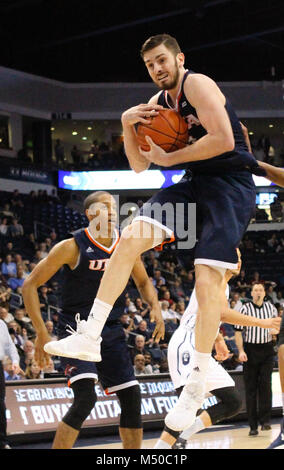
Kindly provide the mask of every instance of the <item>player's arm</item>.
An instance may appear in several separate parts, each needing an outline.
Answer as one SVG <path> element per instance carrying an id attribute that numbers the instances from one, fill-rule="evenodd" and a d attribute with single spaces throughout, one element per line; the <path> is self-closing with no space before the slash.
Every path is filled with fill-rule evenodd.
<path id="1" fill-rule="evenodd" d="M 140 257 L 138 257 L 134 265 L 131 275 L 143 300 L 149 304 L 151 309 L 150 316 L 150 321 L 156 323 L 156 326 L 152 336 L 157 343 L 160 339 L 164 339 L 165 331 L 165 327 L 163 317 L 162 317 L 160 305 L 158 299 L 156 290 L 153 285 L 153 284 L 149 278 L 143 263 Z"/>
<path id="2" fill-rule="evenodd" d="M 263 168 L 266 172 L 266 176 L 264 176 L 272 182 L 281 187 L 284 187 L 284 169 L 277 167 L 274 166 L 261 161 L 257 161 L 259 166 Z"/>
<path id="3" fill-rule="evenodd" d="M 137 173 L 141 172 L 149 168 L 150 162 L 139 152 L 139 148 L 136 136 L 135 124 L 139 123 L 150 124 L 152 120 L 146 119 L 157 115 L 159 109 L 163 109 L 163 107 L 157 104 L 158 99 L 157 94 L 151 98 L 147 104 L 142 104 L 133 107 L 125 111 L 122 115 L 121 119 L 123 130 L 125 152 L 131 168 Z"/>
<path id="4" fill-rule="evenodd" d="M 38 292 L 38 288 L 52 278 L 55 273 L 65 264 L 69 264 L 71 267 L 75 265 L 79 253 L 78 248 L 73 238 L 69 240 L 65 240 L 55 245 L 49 253 L 47 257 L 39 262 L 24 282 L 22 290 L 22 293 L 26 310 L 37 333 L 35 357 L 41 367 L 43 367 L 46 361 L 49 361 L 49 355 L 43 351 L 43 347 L 50 339 L 41 314 L 39 297 Z"/>
<path id="5" fill-rule="evenodd" d="M 228 303 L 226 297 L 223 302 L 221 313 L 221 322 L 227 323 L 235 325 L 246 326 L 256 326 L 262 328 L 268 329 L 273 328 L 271 329 L 279 330 L 281 321 L 281 317 L 276 317 L 265 319 L 260 319 L 243 314 L 235 310 L 228 308 Z"/>
<path id="6" fill-rule="evenodd" d="M 252 150 L 250 141 L 247 127 L 241 122 L 240 123 L 245 140 L 246 143 L 248 148 L 249 152 L 252 153 Z"/>
<path id="7" fill-rule="evenodd" d="M 150 161 L 166 166 L 170 166 L 187 162 L 205 160 L 233 150 L 235 146 L 235 142 L 231 125 L 225 106 L 225 98 L 216 83 L 207 76 L 200 74 L 193 74 L 185 81 L 184 90 L 186 96 L 188 100 L 196 110 L 200 123 L 208 133 L 192 144 L 176 151 L 167 154 L 159 147 L 155 145 L 149 137 L 146 139 L 150 146 L 150 152 L 141 152 L 147 159 L 147 154 Z M 156 153 L 160 158 L 155 158 Z"/>

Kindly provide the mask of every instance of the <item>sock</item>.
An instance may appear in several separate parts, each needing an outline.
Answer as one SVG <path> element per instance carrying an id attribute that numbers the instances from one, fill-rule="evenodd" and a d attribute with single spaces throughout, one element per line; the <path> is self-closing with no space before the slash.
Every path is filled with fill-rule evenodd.
<path id="1" fill-rule="evenodd" d="M 156 444 L 155 443 L 154 449 L 171 449 L 172 446 L 164 441 L 160 439 L 159 439 Z"/>
<path id="2" fill-rule="evenodd" d="M 283 410 L 283 417 L 284 415 L 284 391 L 282 394 L 282 398 Z"/>
<path id="3" fill-rule="evenodd" d="M 211 353 L 202 353 L 195 350 L 192 359 L 192 371 L 189 378 L 189 382 L 196 381 L 196 382 L 200 382 L 200 381 L 204 382 L 207 375 L 209 365 L 209 361 L 211 357 Z"/>
<path id="4" fill-rule="evenodd" d="M 87 332 L 91 336 L 96 339 L 100 336 L 105 323 L 109 314 L 113 307 L 113 306 L 106 303 L 96 298 L 94 301 L 92 308 L 87 321 L 90 327 L 90 331 Z"/>
<path id="5" fill-rule="evenodd" d="M 197 417 L 194 423 L 188 428 L 181 433 L 179 437 L 184 439 L 187 440 L 194 434 L 205 428 L 205 426 L 201 418 L 199 417 Z"/>

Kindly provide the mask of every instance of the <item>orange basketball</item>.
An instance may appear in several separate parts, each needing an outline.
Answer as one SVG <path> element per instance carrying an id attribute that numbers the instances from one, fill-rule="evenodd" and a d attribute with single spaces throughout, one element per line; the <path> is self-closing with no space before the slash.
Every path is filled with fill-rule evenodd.
<path id="1" fill-rule="evenodd" d="M 137 139 L 140 147 L 145 151 L 149 151 L 150 148 L 145 139 L 146 135 L 150 136 L 153 141 L 168 153 L 177 150 L 186 146 L 188 142 L 188 126 L 184 119 L 175 110 L 170 109 L 159 110 L 159 114 L 153 117 L 147 118 L 151 120 L 150 124 L 145 124 L 139 123 L 137 127 Z"/>

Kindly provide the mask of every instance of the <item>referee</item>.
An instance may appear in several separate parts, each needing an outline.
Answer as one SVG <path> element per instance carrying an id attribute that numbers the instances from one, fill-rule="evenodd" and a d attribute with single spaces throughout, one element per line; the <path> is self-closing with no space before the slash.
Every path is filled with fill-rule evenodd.
<path id="1" fill-rule="evenodd" d="M 239 354 L 239 359 L 243 364 L 243 369 L 246 397 L 246 403 L 248 418 L 250 429 L 249 436 L 254 436 L 258 435 L 258 421 L 261 425 L 261 430 L 271 430 L 270 420 L 272 405 L 272 399 L 271 378 L 273 369 L 275 352 L 273 346 L 271 331 L 268 329 L 263 329 L 259 327 L 247 327 L 235 326 L 235 339 Z M 263 284 L 255 283 L 251 289 L 252 300 L 245 303 L 240 310 L 240 313 L 260 319 L 264 319 L 277 317 L 277 310 L 271 302 L 263 300 L 266 294 Z M 279 331 L 273 331 L 276 335 Z M 258 413 L 257 410 L 257 402 L 258 404 Z"/>
<path id="2" fill-rule="evenodd" d="M 6 411 L 5 400 L 5 382 L 3 366 L 2 362 L 5 356 L 9 356 L 12 361 L 14 373 L 16 374 L 20 371 L 19 362 L 19 356 L 16 348 L 9 334 L 8 329 L 4 321 L 0 319 L 0 449 L 10 449 L 7 439 L 6 429 L 7 429 Z"/>

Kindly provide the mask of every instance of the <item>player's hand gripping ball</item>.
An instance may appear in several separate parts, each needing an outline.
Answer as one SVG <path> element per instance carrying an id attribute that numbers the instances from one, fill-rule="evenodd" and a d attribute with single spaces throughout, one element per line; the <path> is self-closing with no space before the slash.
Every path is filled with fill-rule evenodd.
<path id="1" fill-rule="evenodd" d="M 145 124 L 139 123 L 137 126 L 137 138 L 139 146 L 145 151 L 149 151 L 150 147 L 146 141 L 145 136 L 150 136 L 154 143 L 161 147 L 165 152 L 169 153 L 182 148 L 188 144 L 188 126 L 184 119 L 176 111 L 169 109 L 159 110 L 159 114 L 155 116 L 146 119 L 151 119 L 151 124 Z"/>

